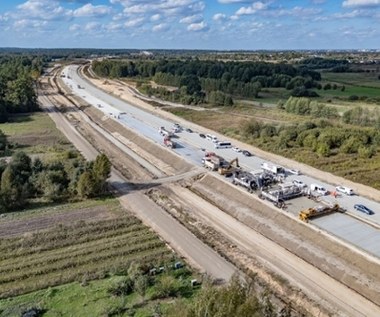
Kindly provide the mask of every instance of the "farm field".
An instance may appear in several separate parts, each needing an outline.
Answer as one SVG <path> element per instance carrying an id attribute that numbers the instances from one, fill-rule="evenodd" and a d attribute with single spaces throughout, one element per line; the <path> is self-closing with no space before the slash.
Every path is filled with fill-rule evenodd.
<path id="1" fill-rule="evenodd" d="M 173 258 L 173 254 L 158 237 L 158 236 L 136 218 L 120 208 L 108 208 L 112 202 L 103 206 L 103 213 L 114 213 L 114 217 L 110 215 L 102 220 L 88 222 L 84 220 L 63 224 L 58 224 L 45 230 L 0 240 L 0 298 L 5 298 L 75 281 L 91 280 L 105 277 L 112 272 L 117 272 L 127 268 L 132 261 L 141 261 L 148 266 L 153 265 L 158 265 Z M 46 211 L 39 216 L 45 218 L 50 211 Z M 99 208 L 94 208 L 94 212 L 99 215 Z M 54 211 L 49 215 L 53 217 L 57 215 Z M 24 221 L 29 222 L 30 218 L 25 217 Z M 87 213 L 88 219 L 91 219 L 91 214 Z M 71 215 L 67 209 L 67 218 Z"/>
<path id="2" fill-rule="evenodd" d="M 184 267 L 175 271 L 173 270 L 166 273 L 148 277 L 148 285 L 143 295 L 133 290 L 130 294 L 116 294 L 115 291 L 119 285 L 123 285 L 128 279 L 127 275 L 120 274 L 111 276 L 103 279 L 91 281 L 85 284 L 77 282 L 70 283 L 63 285 L 33 292 L 28 294 L 3 300 L 0 300 L 0 316 L 15 317 L 20 316 L 25 311 L 34 307 L 42 309 L 46 312 L 42 315 L 46 317 L 61 316 L 132 316 L 151 316 L 158 311 L 165 311 L 167 305 L 172 305 L 176 297 L 188 298 L 193 296 L 197 292 L 198 288 L 192 288 L 190 281 L 192 277 L 190 271 Z M 172 293 L 162 294 L 164 284 L 168 285 Z"/>
<path id="3" fill-rule="evenodd" d="M 17 151 L 21 150 L 29 154 L 36 154 L 47 153 L 53 156 L 58 153 L 61 153 L 67 150 L 73 150 L 74 148 L 70 142 L 66 139 L 56 127 L 54 123 L 46 113 L 40 112 L 36 112 L 29 115 L 15 115 L 10 118 L 10 122 L 0 124 L 0 130 L 7 135 L 8 142 L 12 143 L 13 145 L 12 151 Z"/>
<path id="4" fill-rule="evenodd" d="M 380 81 L 378 78 L 378 73 L 368 73 L 364 72 L 354 73 L 341 73 L 321 72 L 322 80 L 344 84 L 354 85 L 364 87 L 380 88 Z"/>

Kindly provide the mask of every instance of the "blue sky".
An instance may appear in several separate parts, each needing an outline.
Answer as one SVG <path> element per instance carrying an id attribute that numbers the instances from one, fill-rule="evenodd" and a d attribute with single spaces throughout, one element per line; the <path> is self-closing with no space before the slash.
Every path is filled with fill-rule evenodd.
<path id="1" fill-rule="evenodd" d="M 47 47 L 137 48 L 142 49 L 156 48 L 167 49 L 218 49 L 222 50 L 241 49 L 345 49 L 380 48 L 380 0 L 263 0 L 259 1 L 235 0 L 83 0 L 0 0 L 0 47 Z"/>

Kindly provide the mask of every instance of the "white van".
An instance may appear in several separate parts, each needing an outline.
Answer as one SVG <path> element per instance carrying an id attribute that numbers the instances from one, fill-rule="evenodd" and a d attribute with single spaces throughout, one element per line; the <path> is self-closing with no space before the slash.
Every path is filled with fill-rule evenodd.
<path id="1" fill-rule="evenodd" d="M 216 149 L 220 149 L 231 148 L 232 146 L 231 142 L 225 141 L 220 141 L 216 143 L 214 144 L 216 145 L 214 145 Z"/>
<path id="2" fill-rule="evenodd" d="M 323 186 L 316 184 L 311 184 L 310 187 L 311 191 L 316 191 L 318 193 L 322 195 L 327 195 L 328 193 L 328 192 Z"/>
<path id="3" fill-rule="evenodd" d="M 337 186 L 336 189 L 337 192 L 343 193 L 350 196 L 354 194 L 354 193 L 353 189 L 347 187 L 341 186 Z"/>

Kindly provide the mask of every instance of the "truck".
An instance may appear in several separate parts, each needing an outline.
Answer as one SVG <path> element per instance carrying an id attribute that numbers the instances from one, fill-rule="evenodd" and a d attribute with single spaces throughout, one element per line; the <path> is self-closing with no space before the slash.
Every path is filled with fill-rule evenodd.
<path id="1" fill-rule="evenodd" d="M 170 148 L 174 148 L 176 147 L 176 143 L 173 141 L 172 141 L 171 137 L 167 135 L 167 136 L 164 137 L 164 142 L 165 146 L 166 146 Z"/>
<path id="2" fill-rule="evenodd" d="M 160 127 L 159 130 L 158 130 L 161 135 L 164 136 L 172 137 L 173 135 L 173 133 L 165 129 L 165 127 Z"/>
<path id="3" fill-rule="evenodd" d="M 337 212 L 343 212 L 344 210 L 340 208 L 339 204 L 335 204 L 331 206 L 324 206 L 320 205 L 313 208 L 309 208 L 300 212 L 299 215 L 299 219 L 305 222 L 307 222 L 311 219 Z"/>
<path id="4" fill-rule="evenodd" d="M 329 193 L 322 185 L 316 184 L 311 184 L 310 186 L 310 190 L 316 192 L 321 195 L 323 195 L 323 196 L 328 194 Z"/>
<path id="5" fill-rule="evenodd" d="M 256 190 L 258 186 L 257 184 L 257 180 L 255 176 L 248 172 L 242 171 L 235 171 L 232 182 L 235 185 L 239 185 L 247 189 L 247 191 L 251 193 Z"/>
<path id="6" fill-rule="evenodd" d="M 219 168 L 223 166 L 225 161 L 224 160 L 223 158 L 219 156 L 214 154 L 207 157 L 204 157 L 202 160 L 204 167 L 213 171 L 217 171 Z"/>
<path id="7" fill-rule="evenodd" d="M 218 170 L 219 174 L 227 176 L 231 176 L 234 172 L 240 169 L 238 158 L 236 158 L 228 162 L 226 162 L 219 167 Z M 235 167 L 234 165 L 235 163 Z"/>
<path id="8" fill-rule="evenodd" d="M 280 166 L 275 165 L 268 162 L 265 162 L 261 164 L 262 171 L 263 170 L 267 172 L 271 173 L 275 175 L 281 175 L 286 176 L 286 172 L 284 168 Z"/>

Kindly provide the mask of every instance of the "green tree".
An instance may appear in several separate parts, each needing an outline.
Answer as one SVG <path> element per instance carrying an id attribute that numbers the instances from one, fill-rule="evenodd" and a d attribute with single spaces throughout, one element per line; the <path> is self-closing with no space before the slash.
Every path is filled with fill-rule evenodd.
<path id="1" fill-rule="evenodd" d="M 93 164 L 92 169 L 92 175 L 97 188 L 97 190 L 99 194 L 103 194 L 107 189 L 107 179 L 109 178 L 111 171 L 111 163 L 108 158 L 105 154 L 101 154 L 96 157 L 96 158 Z"/>
<path id="2" fill-rule="evenodd" d="M 87 171 L 84 171 L 80 176 L 77 185 L 77 192 L 79 197 L 83 199 L 89 198 L 94 196 L 95 195 L 96 183 L 93 176 L 91 172 Z"/>

